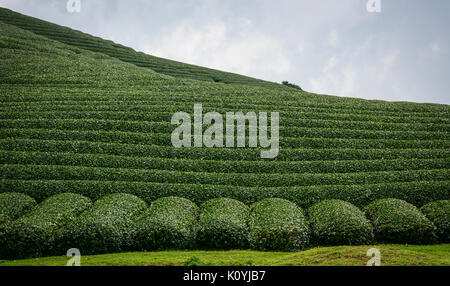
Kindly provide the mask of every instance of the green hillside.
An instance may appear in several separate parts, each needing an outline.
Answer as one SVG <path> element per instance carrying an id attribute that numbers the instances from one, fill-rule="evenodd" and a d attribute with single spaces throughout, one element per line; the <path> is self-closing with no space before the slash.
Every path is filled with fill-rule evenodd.
<path id="1" fill-rule="evenodd" d="M 354 205 L 344 216 L 353 216 L 359 224 L 367 205 L 379 199 L 396 198 L 412 204 L 405 207 L 395 202 L 382 207 L 398 207 L 400 215 L 413 213 L 417 220 L 408 222 L 406 231 L 430 231 L 419 238 L 434 236 L 434 217 L 425 218 L 417 209 L 431 202 L 450 199 L 450 105 L 376 101 L 313 94 L 242 76 L 175 62 L 146 55 L 101 39 L 0 8 L 0 194 L 14 192 L 28 195 L 38 203 L 31 213 L 23 206 L 23 218 L 17 211 L 5 212 L 0 220 L 12 223 L 0 224 L 0 247 L 9 234 L 29 224 L 49 207 L 46 200 L 64 192 L 82 195 L 81 201 L 91 199 L 94 206 L 83 213 L 74 211 L 71 215 L 86 223 L 111 225 L 125 233 L 124 224 L 133 224 L 146 217 L 154 221 L 154 200 L 170 196 L 182 197 L 199 206 L 198 214 L 213 220 L 232 220 L 228 227 L 234 231 L 236 225 L 248 227 L 252 237 L 266 237 L 264 229 L 276 224 L 285 227 L 276 244 L 251 246 L 260 249 L 286 249 L 307 247 L 307 239 L 291 244 L 291 233 L 309 236 L 305 226 L 309 207 L 324 200 L 334 199 L 346 201 Z M 280 112 L 280 151 L 276 159 L 261 159 L 259 148 L 174 148 L 171 142 L 171 116 L 180 110 L 193 114 L 194 104 L 202 104 L 204 112 L 215 111 L 223 114 L 228 111 Z M 233 217 L 202 207 L 202 203 L 215 198 L 232 198 L 250 207 L 249 213 Z M 37 236 L 59 240 L 58 232 L 65 229 L 68 220 L 61 220 L 59 210 L 55 209 L 55 214 L 43 218 L 45 226 Z M 195 212 L 178 214 L 183 218 L 166 228 L 181 230 L 176 240 L 185 238 L 186 227 L 198 222 L 186 221 L 186 217 L 195 216 Z M 94 253 L 118 251 L 132 248 L 124 236 L 115 245 L 90 251 Z M 126 197 L 110 204 L 105 196 L 116 193 L 132 194 L 134 199 Z M 364 230 L 364 238 L 381 237 L 375 224 Z M 108 206 L 123 206 L 129 204 L 128 208 L 115 212 L 108 211 Z M 5 206 L 15 206 L 16 199 L 5 198 Z M 439 224 L 439 233 L 446 233 L 447 224 Z M 22 256 L 36 256 L 53 253 L 44 251 Z M 28 249 L 28 242 L 20 246 L 14 241 L 14 247 Z M 286 199 L 265 204 L 267 198 Z M 310 243 L 321 241 L 311 233 Z M 238 202 L 226 209 L 240 209 Z M 328 228 L 336 224 L 335 220 L 327 221 Z M 377 214 L 374 206 L 372 221 Z M 365 220 L 361 225 L 370 226 Z"/>

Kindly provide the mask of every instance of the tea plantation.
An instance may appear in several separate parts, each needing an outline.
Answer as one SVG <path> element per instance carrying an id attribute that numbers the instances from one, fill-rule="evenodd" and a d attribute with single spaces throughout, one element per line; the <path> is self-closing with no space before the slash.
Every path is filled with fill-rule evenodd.
<path id="1" fill-rule="evenodd" d="M 274 83 L 154 57 L 96 37 L 0 8 L 0 260 L 64 254 L 68 248 L 80 248 L 82 252 L 96 254 L 114 252 L 171 249 L 212 249 L 299 250 L 315 246 L 342 245 L 369 245 L 373 243 L 428 244 L 449 242 L 450 158 L 450 109 L 448 105 L 374 101 L 314 94 Z M 194 104 L 202 104 L 205 112 L 280 112 L 280 152 L 274 160 L 260 158 L 261 148 L 174 148 L 171 142 L 171 116 L 180 110 L 192 114 Z"/>

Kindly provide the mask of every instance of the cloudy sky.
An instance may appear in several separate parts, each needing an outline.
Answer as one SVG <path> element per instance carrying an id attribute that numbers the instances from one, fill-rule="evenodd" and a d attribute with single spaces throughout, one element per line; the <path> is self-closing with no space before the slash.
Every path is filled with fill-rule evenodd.
<path id="1" fill-rule="evenodd" d="M 381 12 L 370 13 L 367 8 L 367 0 L 159 0 L 81 0 L 81 12 L 69 13 L 66 7 L 68 0 L 0 0 L 0 5 L 25 14 L 67 26 L 129 46 L 136 50 L 163 57 L 278 82 L 285 80 L 298 84 L 307 91 L 343 96 L 400 101 L 432 102 L 450 104 L 450 16 L 450 0 L 380 0 Z"/>

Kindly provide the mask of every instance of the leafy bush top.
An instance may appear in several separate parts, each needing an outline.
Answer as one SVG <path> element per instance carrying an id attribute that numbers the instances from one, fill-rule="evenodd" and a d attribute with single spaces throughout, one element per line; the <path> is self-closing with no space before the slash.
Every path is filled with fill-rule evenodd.
<path id="1" fill-rule="evenodd" d="M 119 251 L 125 244 L 130 225 L 145 211 L 147 207 L 145 202 L 134 195 L 118 193 L 106 196 L 94 203 L 94 205 L 75 220 L 61 230 L 58 236 L 58 244 L 60 249 L 77 248 L 83 253 L 99 253 L 111 251 Z"/>
<path id="2" fill-rule="evenodd" d="M 135 219 L 138 216 L 146 209 L 146 204 L 139 198 L 130 194 L 119 193 L 117 194 L 108 195 L 95 202 L 91 209 L 78 218 L 79 220 L 94 221 L 103 225 L 108 225 L 118 227 L 125 227 L 128 221 Z"/>
<path id="3" fill-rule="evenodd" d="M 436 238 L 434 233 L 435 227 L 430 220 L 425 217 L 419 210 L 419 209 L 403 200 L 395 199 L 380 199 L 366 206 L 365 211 L 374 226 L 375 237 L 378 242 L 399 243 L 406 243 L 417 244 L 433 242 Z"/>
<path id="4" fill-rule="evenodd" d="M 201 213 L 199 221 L 199 226 L 198 241 L 201 246 L 207 248 L 223 249 L 242 248 L 246 247 L 248 242 L 248 227 L 249 207 L 237 200 L 228 198 L 219 198 L 204 202 L 201 206 Z"/>
<path id="5" fill-rule="evenodd" d="M 197 226 L 198 208 L 194 203 L 186 199 L 177 197 L 165 197 L 153 201 L 149 208 L 133 225 L 130 232 L 130 244 L 138 249 L 150 250 L 172 248 L 190 248 L 194 244 Z"/>
<path id="6" fill-rule="evenodd" d="M 293 203 L 284 199 L 274 198 L 270 198 L 258 202 L 252 205 L 249 221 L 250 234 L 249 238 L 252 246 L 257 249 L 266 250 L 294 250 L 304 248 L 309 242 L 309 232 L 308 225 L 303 213 L 303 210 Z"/>
<path id="7" fill-rule="evenodd" d="M 91 203 L 90 199 L 80 195 L 71 193 L 63 193 L 50 197 L 42 202 L 36 207 L 13 223 L 20 225 L 29 225 L 36 229 L 40 228 L 47 230 L 55 230 L 56 228 L 74 220 L 80 213 L 90 207 Z"/>
<path id="8" fill-rule="evenodd" d="M 347 202 L 340 200 L 327 200 L 316 204 L 308 209 L 308 213 L 310 224 L 312 237 L 317 244 L 324 245 L 353 245 L 370 244 L 373 239 L 373 228 L 371 224 L 367 219 L 362 211 L 355 206 Z"/>
<path id="9" fill-rule="evenodd" d="M 442 242 L 450 242 L 450 200 L 441 200 L 439 201 L 432 202 L 422 207 L 421 210 L 430 221 L 436 226 L 437 230 L 437 234 L 439 238 Z"/>
<path id="10" fill-rule="evenodd" d="M 6 225 L 0 231 L 0 246 L 1 244 L 0 256 L 10 258 L 23 258 L 49 254 L 53 251 L 55 237 L 57 230 L 72 221 L 83 211 L 91 206 L 91 200 L 78 194 L 64 193 L 50 197 L 35 207 L 28 213 L 16 220 Z"/>
<path id="11" fill-rule="evenodd" d="M 24 213 L 29 210 L 36 205 L 36 201 L 32 198 L 24 194 L 20 193 L 0 193 L 0 225 L 9 221 L 11 221 L 17 218 Z"/>

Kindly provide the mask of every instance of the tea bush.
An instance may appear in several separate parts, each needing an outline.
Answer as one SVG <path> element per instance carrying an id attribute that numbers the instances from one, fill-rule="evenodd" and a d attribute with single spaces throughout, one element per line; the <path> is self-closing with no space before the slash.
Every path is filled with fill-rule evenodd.
<path id="1" fill-rule="evenodd" d="M 117 252 L 126 247 L 127 240 L 130 226 L 147 208 L 146 203 L 137 197 L 129 194 L 110 194 L 95 202 L 91 208 L 82 214 L 58 232 L 58 246 L 61 251 L 71 248 L 78 248 L 82 253 L 87 254 L 113 252 Z"/>
<path id="2" fill-rule="evenodd" d="M 26 195 L 19 193 L 0 193 L 0 225 L 11 221 L 18 218 L 21 215 L 28 211 L 36 205 L 36 201 L 32 198 Z"/>
<path id="3" fill-rule="evenodd" d="M 260 250 L 297 250 L 305 248 L 309 242 L 309 228 L 302 209 L 297 206 L 293 203 L 283 199 L 273 198 L 265 199 L 252 205 L 249 220 L 249 238 L 252 248 Z"/>
<path id="4" fill-rule="evenodd" d="M 390 243 L 399 243 L 418 244 L 431 243 L 435 241 L 436 237 L 434 232 L 435 230 L 435 225 L 421 213 L 418 208 L 404 201 L 396 199 L 381 199 L 369 204 L 365 209 L 366 214 L 373 224 L 374 226 L 374 232 L 377 242 Z"/>
<path id="5" fill-rule="evenodd" d="M 54 242 L 58 229 L 73 221 L 83 211 L 91 206 L 91 201 L 87 198 L 77 194 L 65 193 L 50 197 L 32 209 L 32 211 L 12 222 L 5 225 L 0 232 L 0 257 L 5 258 L 23 258 L 34 257 L 51 254 L 54 250 Z M 66 250 L 59 254 L 64 254 Z"/>
<path id="6" fill-rule="evenodd" d="M 204 172 L 188 172 L 161 170 L 131 169 L 94 167 L 39 165 L 34 165 L 31 171 L 27 172 L 31 167 L 27 165 L 1 165 L 0 170 L 0 177 L 7 179 L 16 179 L 31 180 L 37 177 L 44 180 L 71 180 L 114 181 L 170 183 L 206 185 L 218 185 L 252 187 L 292 187 L 324 185 L 346 185 L 372 183 L 373 184 L 393 182 L 409 182 L 415 179 L 421 181 L 433 178 L 437 181 L 444 181 L 448 176 L 447 169 L 370 172 L 343 173 L 285 174 L 247 174 Z"/>
<path id="7" fill-rule="evenodd" d="M 200 248 L 221 249 L 240 249 L 248 247 L 248 224 L 249 208 L 243 203 L 233 199 L 227 198 L 219 198 L 204 202 L 201 206 L 201 212 L 199 221 L 198 244 Z"/>
<path id="8" fill-rule="evenodd" d="M 440 200 L 442 201 L 437 201 L 429 203 L 421 208 L 422 213 L 436 226 L 437 230 L 436 232 L 441 242 L 447 243 L 450 242 L 450 200 Z"/>
<path id="9" fill-rule="evenodd" d="M 293 202 L 305 209 L 323 200 L 332 199 L 338 199 L 347 201 L 357 206 L 362 207 L 377 199 L 388 198 L 396 198 L 404 200 L 415 205 L 420 206 L 433 201 L 447 199 L 450 195 L 450 190 L 448 186 L 448 181 L 429 181 L 351 185 L 327 185 L 284 187 L 244 187 L 221 185 L 182 184 L 135 182 L 109 181 L 67 180 L 29 180 L 5 179 L 0 181 L 0 190 L 12 190 L 29 195 L 39 201 L 58 193 L 75 191 L 80 194 L 95 200 L 112 193 L 127 193 L 135 195 L 149 203 L 161 197 L 172 196 L 183 197 L 192 201 L 196 204 L 200 204 L 210 199 L 225 197 L 233 198 L 249 205 L 265 198 L 272 197 L 282 198 Z"/>
<path id="10" fill-rule="evenodd" d="M 148 209 L 131 227 L 129 239 L 129 244 L 133 250 L 153 250 L 176 249 L 180 249 L 193 248 L 196 236 L 198 215 L 199 211 L 197 206 L 187 199 L 176 197 L 163 197 L 152 202 Z"/>
<path id="11" fill-rule="evenodd" d="M 372 225 L 367 219 L 362 211 L 355 206 L 347 202 L 339 200 L 326 200 L 314 205 L 308 209 L 308 214 L 311 232 L 311 240 L 313 240 L 316 245 L 362 245 L 372 243 L 374 238 Z"/>

